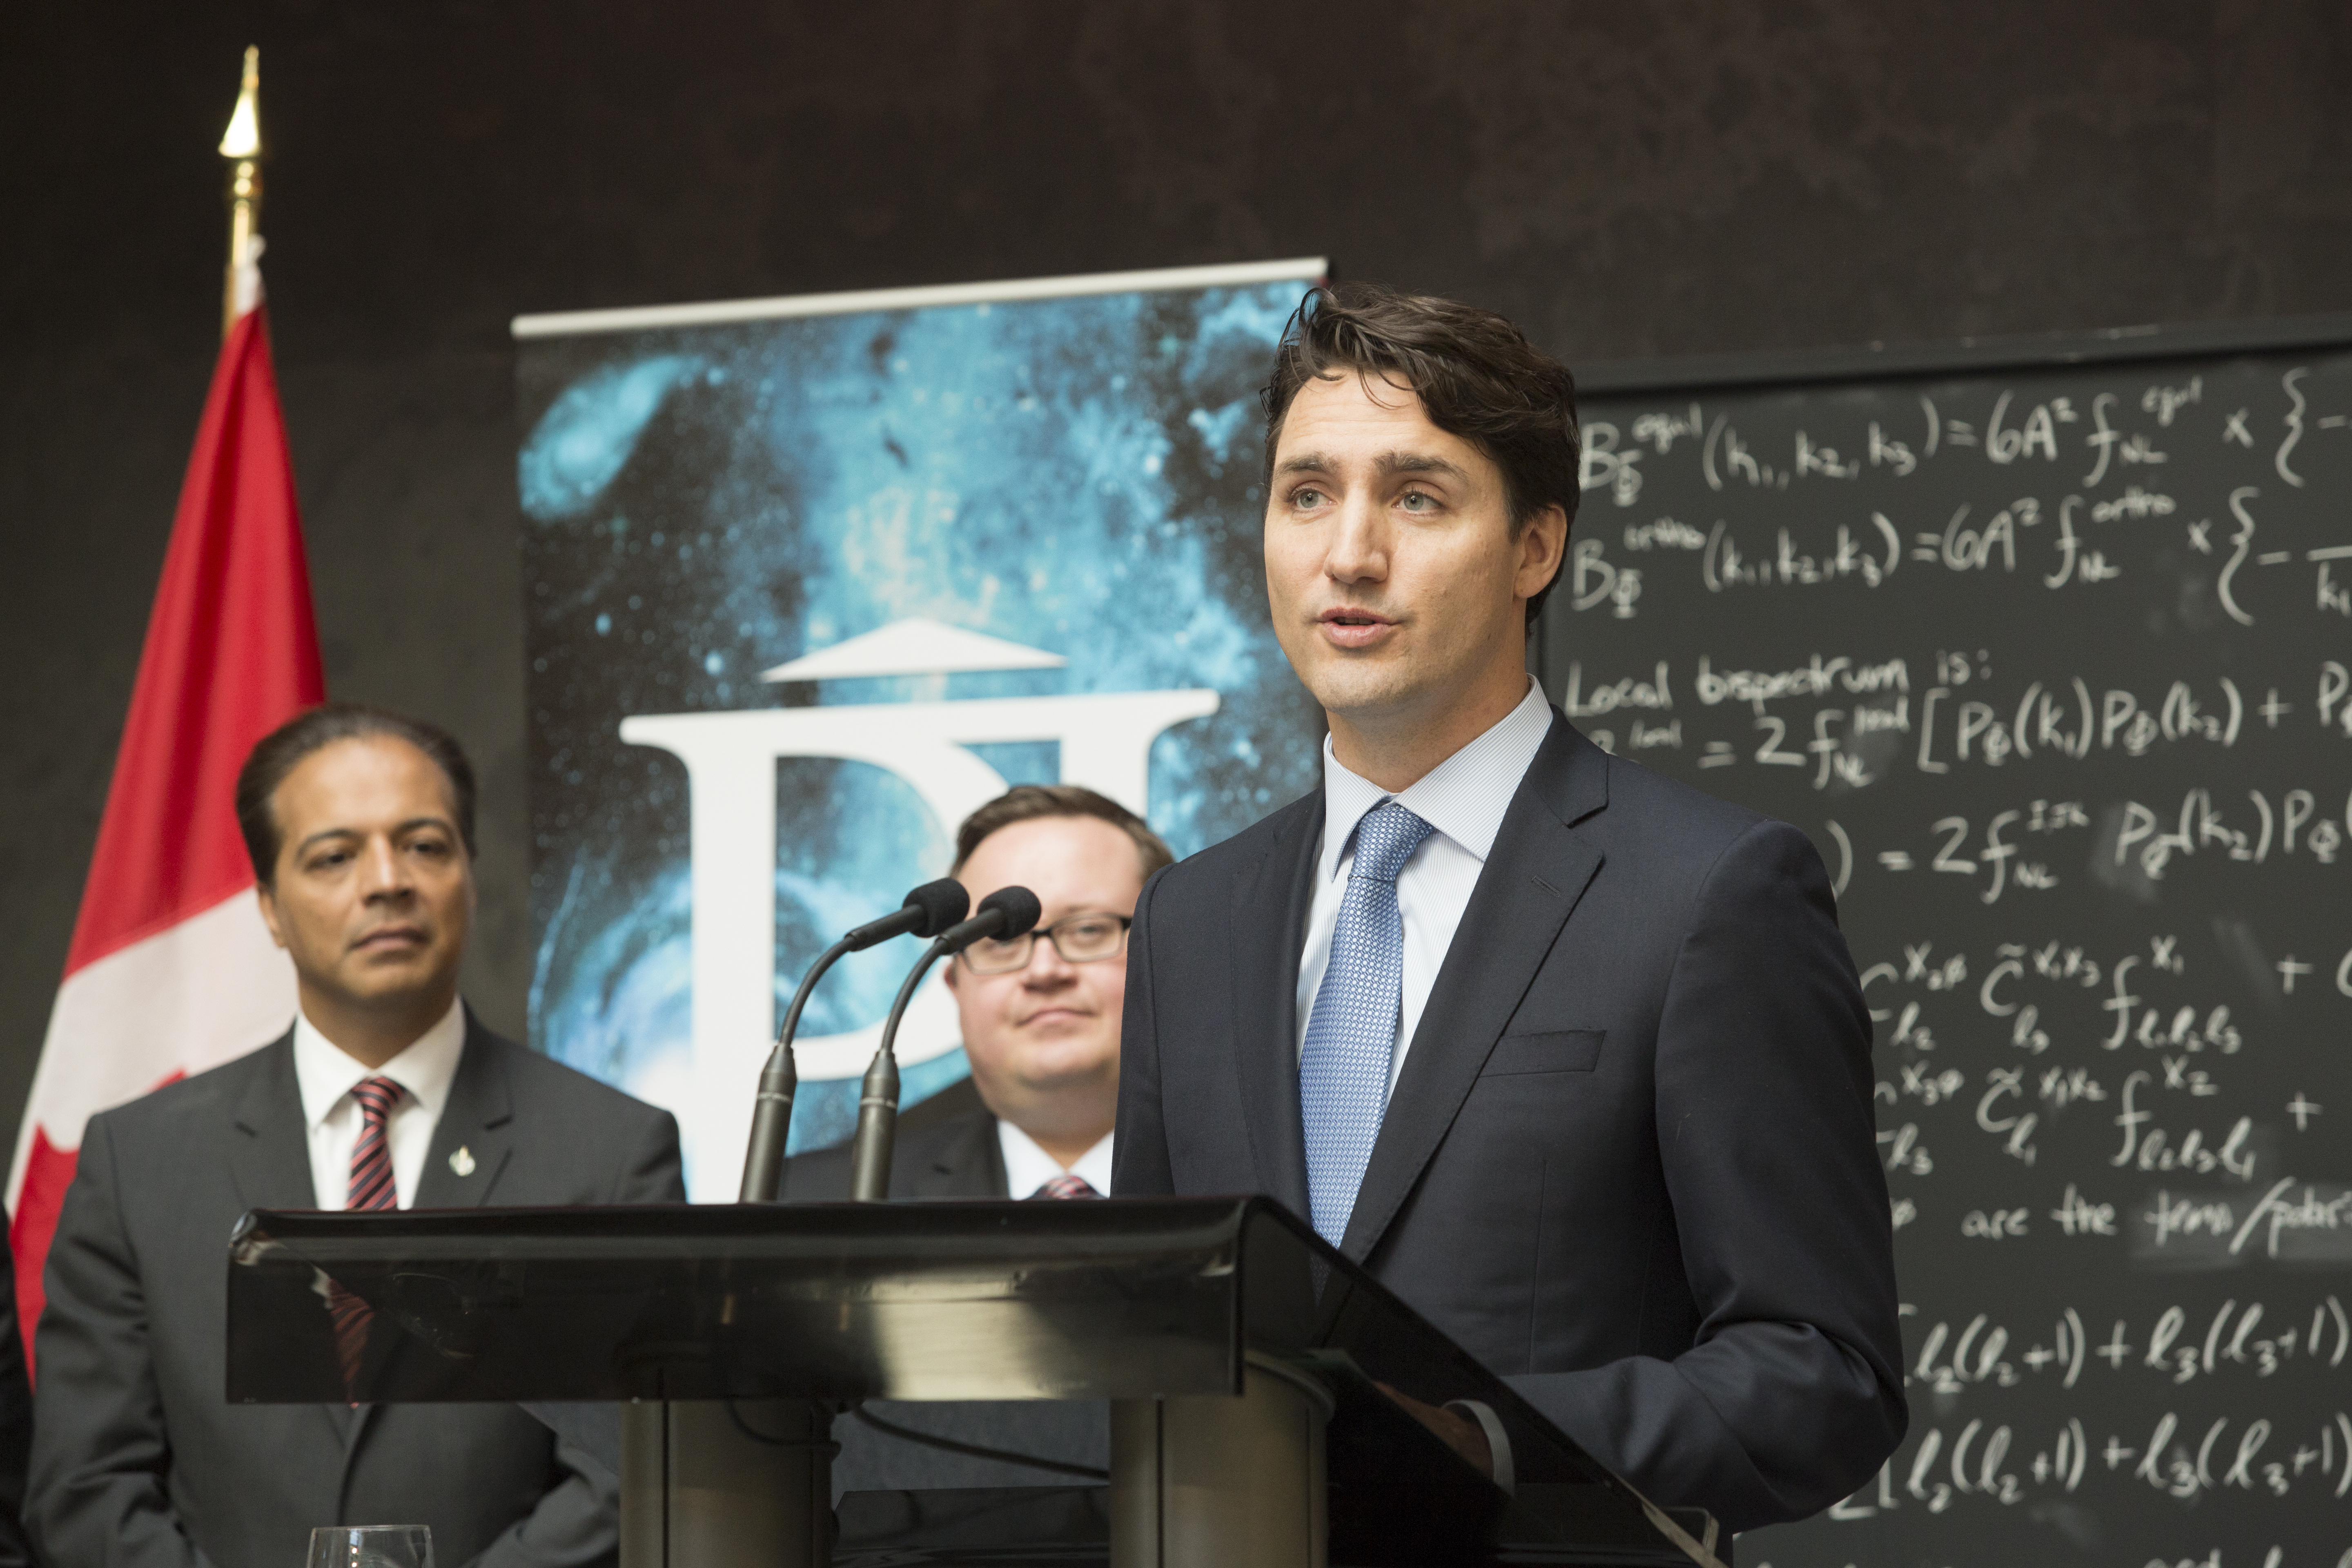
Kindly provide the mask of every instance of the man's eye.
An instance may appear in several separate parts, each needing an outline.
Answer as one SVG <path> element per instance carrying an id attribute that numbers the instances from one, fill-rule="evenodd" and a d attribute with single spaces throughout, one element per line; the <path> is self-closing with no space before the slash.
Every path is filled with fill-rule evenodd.
<path id="1" fill-rule="evenodd" d="M 1311 488 L 1301 488 L 1292 493 L 1292 505 L 1298 508 L 1310 508 L 1321 504 L 1325 498 L 1322 492 Z"/>
<path id="2" fill-rule="evenodd" d="M 1417 512 L 1433 510 L 1436 507 L 1436 499 L 1424 492 L 1408 491 L 1401 499 L 1400 503 L 1406 510 Z"/>

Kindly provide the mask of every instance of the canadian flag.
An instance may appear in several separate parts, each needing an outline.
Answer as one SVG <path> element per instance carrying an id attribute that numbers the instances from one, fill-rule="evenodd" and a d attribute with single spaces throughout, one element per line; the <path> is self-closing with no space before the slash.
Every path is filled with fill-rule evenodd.
<path id="1" fill-rule="evenodd" d="M 309 579 L 258 281 L 250 256 L 238 281 L 240 312 L 223 344 L 183 489 L 75 931 L 16 1146 L 8 1189 L 17 1308 L 28 1353 L 44 1300 L 43 1266 L 89 1116 L 175 1079 L 263 1046 L 289 1026 L 297 1007 L 293 968 L 265 929 L 234 809 L 235 778 L 254 742 L 325 695 Z"/>

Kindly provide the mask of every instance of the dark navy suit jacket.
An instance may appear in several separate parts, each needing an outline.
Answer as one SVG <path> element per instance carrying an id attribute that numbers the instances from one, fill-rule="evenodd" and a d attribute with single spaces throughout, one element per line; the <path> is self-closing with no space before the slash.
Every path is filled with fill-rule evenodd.
<path id="1" fill-rule="evenodd" d="M 1007 1198 L 1010 1193 L 995 1119 L 980 1099 L 975 1087 L 968 1078 L 907 1110 L 898 1119 L 893 1150 L 890 1196 L 895 1199 Z M 785 1202 L 846 1202 L 852 1191 L 853 1145 L 845 1143 L 793 1156 L 785 1163 L 779 1199 Z"/>
<path id="2" fill-rule="evenodd" d="M 248 1208 L 311 1208 L 316 1193 L 289 1032 L 270 1046 L 91 1119 L 48 1257 L 27 1517 L 41 1559 L 60 1568 L 237 1568 L 297 1563 L 314 1525 L 420 1521 L 433 1528 L 436 1559 L 449 1568 L 596 1568 L 617 1561 L 617 1483 L 605 1468 L 511 1404 L 233 1405 L 226 1402 L 227 1241 Z M 416 1209 L 684 1201 L 675 1119 L 488 1031 L 468 1012 L 466 1042 L 418 1183 Z"/>
<path id="3" fill-rule="evenodd" d="M 1601 752 L 1556 715 L 1512 802 L 1405 1057 L 1341 1247 L 1594 1455 L 1661 1504 L 1706 1507 L 1734 1530 L 1810 1515 L 1863 1485 L 1899 1442 L 1906 1425 L 1887 1193 L 1874 1146 L 1869 1022 L 1822 862 L 1801 833 Z M 1156 877 L 1139 903 L 1129 949 L 1115 1189 L 1118 1195 L 1265 1192 L 1307 1214 L 1295 995 L 1324 819 L 1321 791 Z"/>

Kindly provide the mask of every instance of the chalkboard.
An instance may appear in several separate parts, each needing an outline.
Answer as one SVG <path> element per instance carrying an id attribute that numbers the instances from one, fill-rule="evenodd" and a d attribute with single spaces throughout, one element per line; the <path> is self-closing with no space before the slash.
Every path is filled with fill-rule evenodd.
<path id="1" fill-rule="evenodd" d="M 1879 1146 L 1894 1205 L 1912 1426 L 1886 1468 L 1825 1517 L 1744 1537 L 1743 1568 L 2208 1564 L 2220 1568 L 2352 1568 L 2352 319 L 2243 332 L 2115 333 L 2086 341 L 1587 377 L 1583 509 L 1538 650 L 1547 689 L 1590 737 L 1621 755 L 1801 826 L 1822 853 L 1874 1019 Z"/>

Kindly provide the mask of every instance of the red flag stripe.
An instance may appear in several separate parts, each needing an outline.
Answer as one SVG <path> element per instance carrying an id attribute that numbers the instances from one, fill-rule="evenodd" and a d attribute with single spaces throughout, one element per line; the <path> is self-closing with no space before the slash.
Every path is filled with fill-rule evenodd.
<path id="1" fill-rule="evenodd" d="M 291 473 L 263 312 L 257 309 L 240 319 L 222 349 L 181 496 L 100 829 L 68 960 L 68 973 L 220 901 L 253 881 L 232 808 L 235 776 L 251 745 L 295 713 L 323 700 L 324 685 Z"/>
<path id="2" fill-rule="evenodd" d="M 182 490 L 59 994 L 17 1139 L 10 1232 L 22 1331 L 29 1346 L 43 1305 L 43 1265 L 88 1115 L 188 1072 L 201 1070 L 268 1038 L 242 1039 L 269 1001 L 252 987 L 290 983 L 291 974 L 254 962 L 266 933 L 250 931 L 252 873 L 234 816 L 235 775 L 256 741 L 325 695 L 297 501 L 263 312 L 240 317 L 222 346 Z M 201 970 L 193 981 L 179 958 L 199 955 L 226 967 Z"/>

